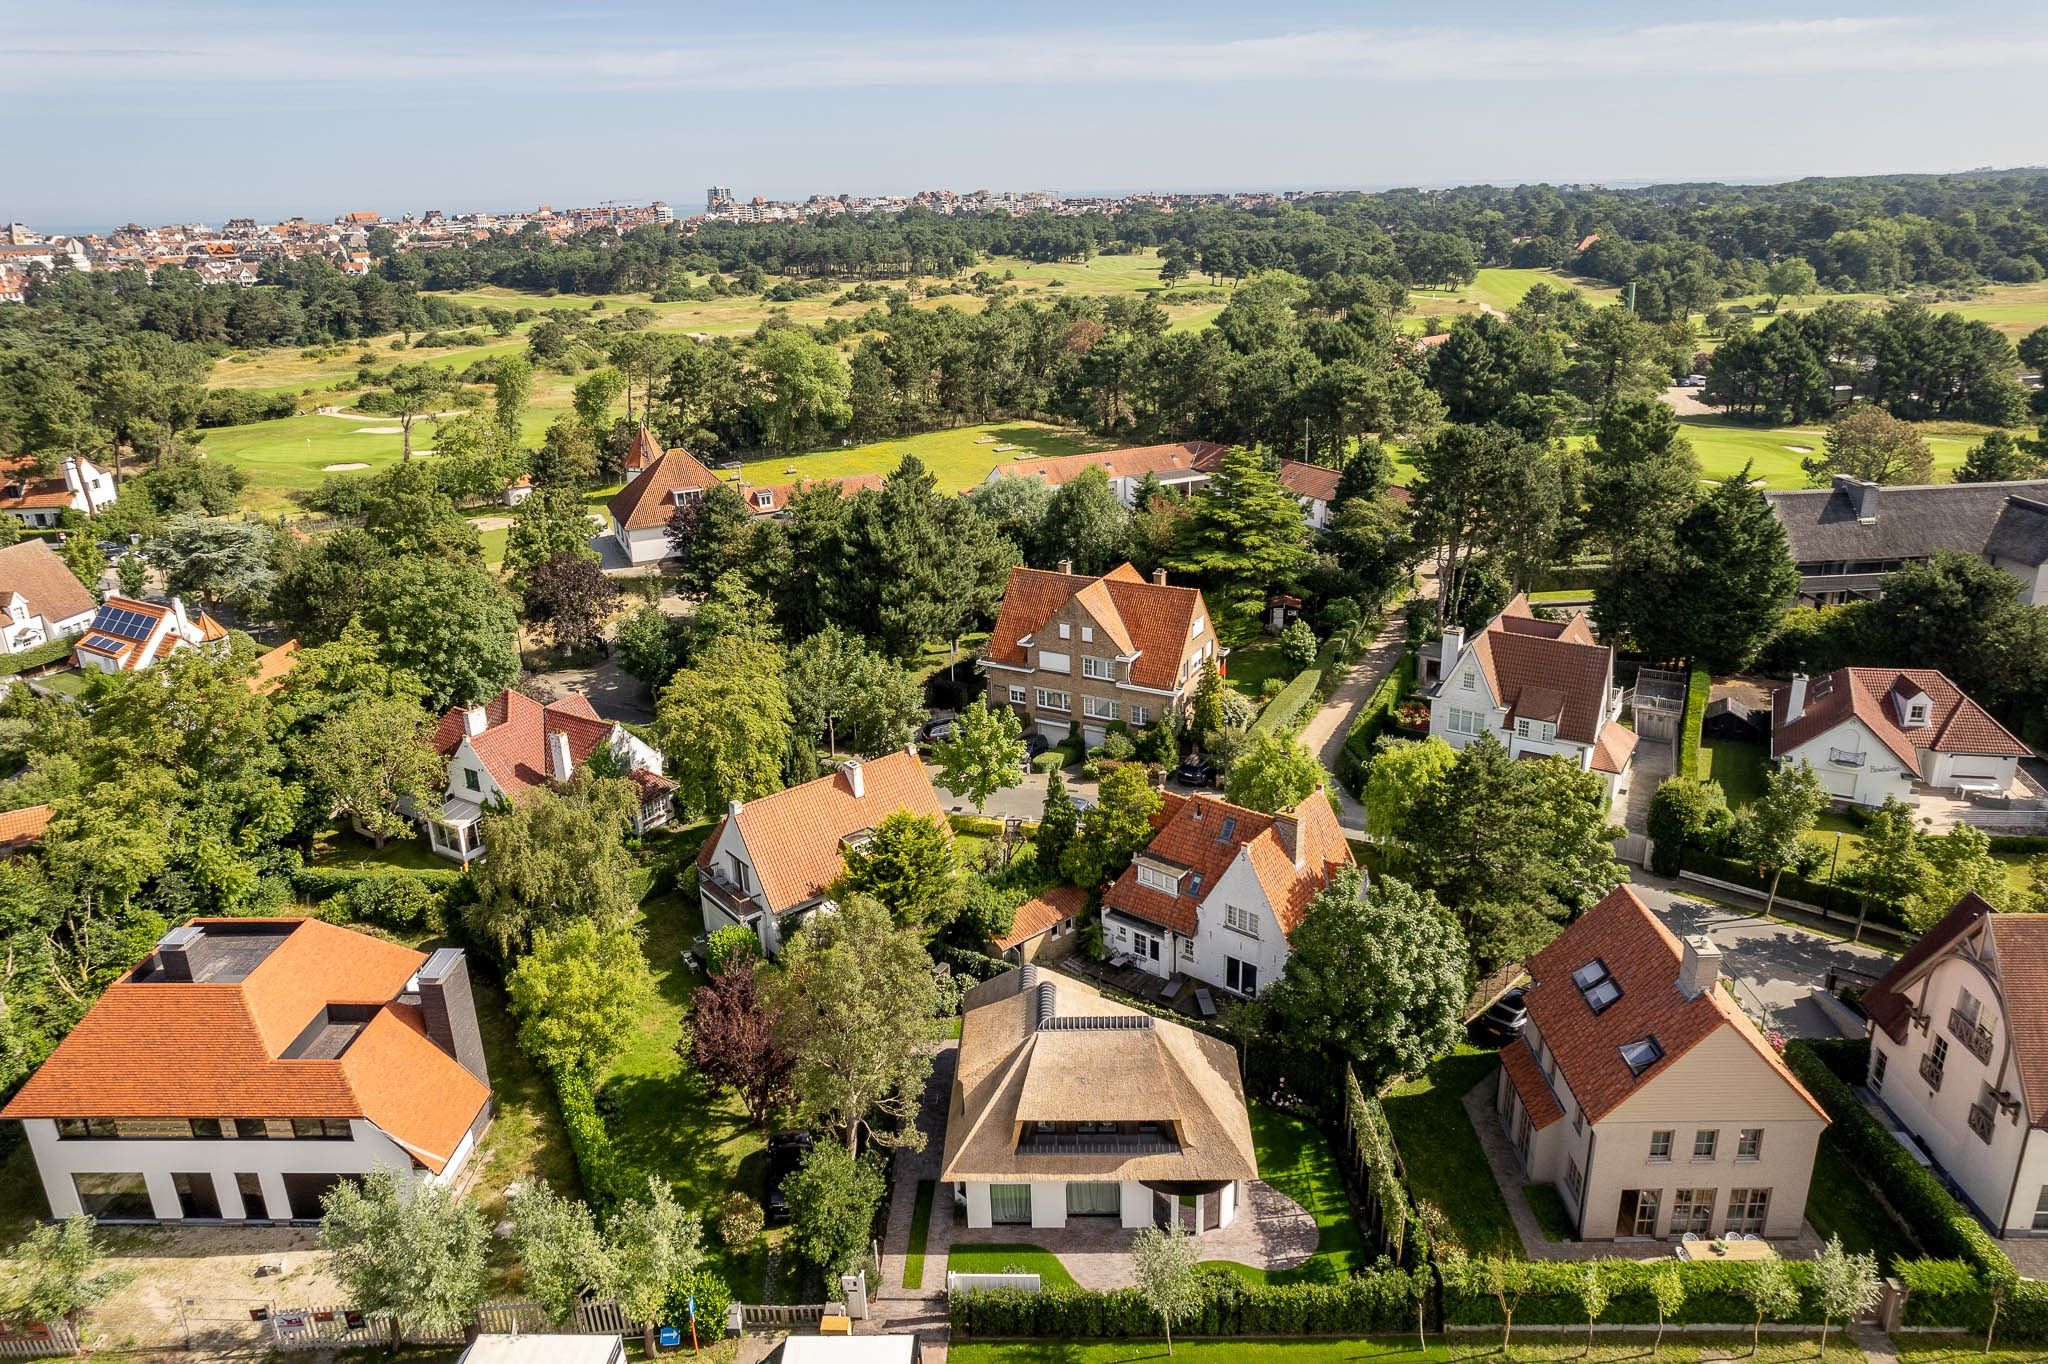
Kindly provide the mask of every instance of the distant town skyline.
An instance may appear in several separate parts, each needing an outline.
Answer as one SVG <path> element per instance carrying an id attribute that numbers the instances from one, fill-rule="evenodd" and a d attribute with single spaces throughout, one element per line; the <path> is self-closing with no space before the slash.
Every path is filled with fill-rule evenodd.
<path id="1" fill-rule="evenodd" d="M 1746 181 L 2038 163 L 2038 96 L 2026 74 L 2048 62 L 2036 7 L 2002 0 L 1957 4 L 1736 0 L 1670 23 L 1613 0 L 1561 0 L 1536 12 L 1498 0 L 1413 4 L 1300 0 L 1275 13 L 1198 0 L 1172 7 L 1048 0 L 1024 14 L 886 0 L 854 9 L 801 0 L 755 9 L 615 0 L 598 10 L 460 0 L 425 7 L 373 0 L 349 9 L 93 0 L 62 6 L 0 0 L 0 120 L 38 134 L 11 138 L 0 216 L 72 229 L 150 221 L 524 207 L 664 198 L 687 214 L 712 182 L 779 200 L 819 193 L 904 194 L 937 186 L 1092 193 L 1550 182 Z"/>

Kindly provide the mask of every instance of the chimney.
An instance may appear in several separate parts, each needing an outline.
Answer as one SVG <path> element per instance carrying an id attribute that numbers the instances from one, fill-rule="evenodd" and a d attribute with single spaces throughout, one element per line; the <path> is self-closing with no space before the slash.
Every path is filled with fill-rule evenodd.
<path id="1" fill-rule="evenodd" d="M 864 799 L 864 775 L 862 763 L 857 758 L 841 764 L 839 770 L 847 779 L 851 793 L 857 799 Z"/>
<path id="2" fill-rule="evenodd" d="M 67 489 L 84 501 L 83 510 L 89 517 L 97 512 L 92 499 L 89 485 L 83 476 L 76 457 L 66 457 L 62 463 L 63 480 Z"/>
<path id="3" fill-rule="evenodd" d="M 1460 626 L 1446 626 L 1441 633 L 1439 668 L 1439 677 L 1446 677 L 1455 665 L 1464 648 L 1465 631 Z"/>
<path id="4" fill-rule="evenodd" d="M 170 981 L 189 982 L 194 980 L 193 952 L 203 937 L 203 928 L 189 924 L 169 930 L 156 944 L 155 951 L 158 965 L 165 979 Z"/>
<path id="5" fill-rule="evenodd" d="M 180 634 L 188 638 L 194 633 L 191 622 L 181 597 L 173 595 L 170 599 L 170 606 Z"/>
<path id="6" fill-rule="evenodd" d="M 1719 978 L 1723 954 L 1721 950 L 1706 934 L 1687 936 L 1683 941 L 1683 954 L 1677 984 L 1686 999 L 1691 1000 L 1714 988 Z"/>
<path id="7" fill-rule="evenodd" d="M 1063 575 L 1072 575 L 1073 571 L 1073 560 L 1070 558 L 1064 558 L 1058 561 L 1058 572 Z"/>
<path id="8" fill-rule="evenodd" d="M 1164 567 L 1158 567 L 1153 571 L 1152 578 L 1153 585 L 1163 586 L 1167 585 L 1167 573 Z"/>
<path id="9" fill-rule="evenodd" d="M 1301 870 L 1305 864 L 1305 849 L 1300 835 L 1298 814 L 1291 811 L 1275 815 L 1273 819 L 1273 828 L 1282 848 L 1289 856 L 1296 871 Z"/>
<path id="10" fill-rule="evenodd" d="M 1878 516 L 1879 485 L 1874 482 L 1860 480 L 1849 474 L 1836 474 L 1833 478 L 1833 488 L 1845 496 L 1859 522 L 1866 524 L 1874 523 Z"/>
<path id="11" fill-rule="evenodd" d="M 736 817 L 742 812 L 743 804 L 740 800 L 734 799 L 728 800 L 728 817 Z"/>
<path id="12" fill-rule="evenodd" d="M 456 948 L 441 948 L 433 953 L 415 977 L 427 1036 L 486 1085 L 491 1084 L 475 1011 L 464 953 Z"/>
<path id="13" fill-rule="evenodd" d="M 1785 716 L 1785 720 L 1788 724 L 1801 718 L 1805 709 L 1808 687 L 1808 677 L 1802 673 L 1797 673 L 1792 678 L 1788 692 Z"/>
<path id="14" fill-rule="evenodd" d="M 473 738 L 483 733 L 488 727 L 488 716 L 486 708 L 482 706 L 469 706 L 464 712 L 464 731 L 466 736 Z"/>
<path id="15" fill-rule="evenodd" d="M 555 781 L 566 784 L 573 775 L 573 765 L 567 735 L 558 730 L 547 734 L 549 765 L 550 774 Z"/>

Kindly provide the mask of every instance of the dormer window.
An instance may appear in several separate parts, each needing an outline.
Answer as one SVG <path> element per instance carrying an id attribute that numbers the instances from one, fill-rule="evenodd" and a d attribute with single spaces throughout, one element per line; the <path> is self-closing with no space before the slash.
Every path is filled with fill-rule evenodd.
<path id="1" fill-rule="evenodd" d="M 1655 1036 L 1648 1036 L 1622 1045 L 1619 1050 L 1623 1060 L 1629 1067 L 1633 1076 L 1639 1076 L 1665 1055 Z"/>
<path id="2" fill-rule="evenodd" d="M 758 509 L 771 509 L 774 501 L 772 490 L 757 490 L 754 495 L 754 506 Z"/>
<path id="3" fill-rule="evenodd" d="M 1593 1013 L 1600 1014 L 1622 995 L 1621 987 L 1612 977 L 1603 960 L 1597 958 L 1573 972 L 1572 980 Z"/>

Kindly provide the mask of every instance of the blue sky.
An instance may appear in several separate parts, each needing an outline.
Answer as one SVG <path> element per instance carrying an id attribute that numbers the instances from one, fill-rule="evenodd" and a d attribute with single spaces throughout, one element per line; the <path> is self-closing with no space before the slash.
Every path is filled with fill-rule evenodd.
<path id="1" fill-rule="evenodd" d="M 2041 73 L 2048 70 L 2048 33 L 2036 4 L 1735 1 L 1687 8 L 1615 3 L 1447 3 L 1145 4 L 1048 0 L 1027 8 L 956 3 L 532 4 L 526 0 L 231 4 L 200 0 L 0 0 L 0 128 L 6 129 L 0 217 L 64 227 L 235 216 L 588 204 L 610 198 L 696 204 L 710 182 L 775 197 L 943 186 L 1065 190 L 1267 188 L 1530 181 L 1761 178 L 2028 164 L 2048 160 Z"/>

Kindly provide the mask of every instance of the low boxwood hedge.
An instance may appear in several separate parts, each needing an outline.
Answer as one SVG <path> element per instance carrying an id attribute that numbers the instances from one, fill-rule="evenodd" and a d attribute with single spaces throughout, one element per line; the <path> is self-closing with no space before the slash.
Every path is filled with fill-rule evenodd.
<path id="1" fill-rule="evenodd" d="M 1413 1331 L 1417 1300 L 1427 1292 L 1427 1278 L 1396 1269 L 1351 1278 L 1335 1283 L 1255 1284 L 1221 1268 L 1206 1268 L 1201 1275 L 1203 1302 L 1193 1317 L 1175 1328 L 1177 1336 L 1202 1337 L 1400 1334 Z M 1153 1337 L 1161 1332 L 1160 1318 L 1135 1288 L 1103 1293 L 1073 1288 L 1049 1288 L 1035 1295 L 1017 1290 L 979 1291 L 955 1294 L 950 1303 L 951 1330 L 961 1339 L 1019 1338 L 1114 1339 Z"/>

